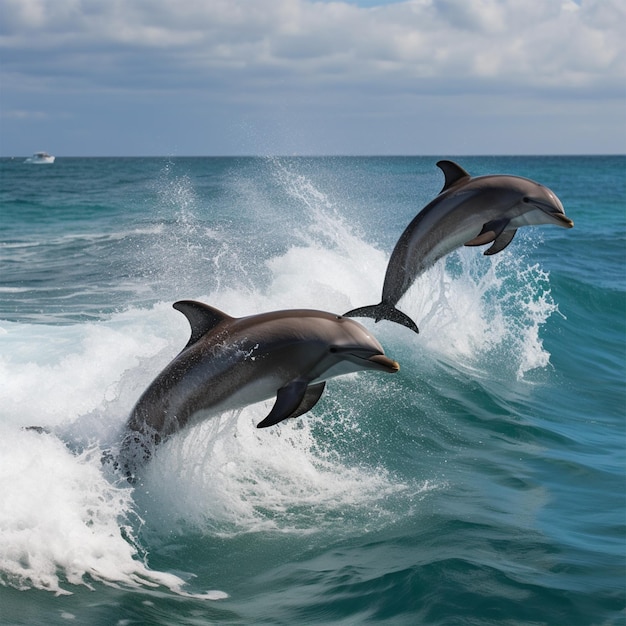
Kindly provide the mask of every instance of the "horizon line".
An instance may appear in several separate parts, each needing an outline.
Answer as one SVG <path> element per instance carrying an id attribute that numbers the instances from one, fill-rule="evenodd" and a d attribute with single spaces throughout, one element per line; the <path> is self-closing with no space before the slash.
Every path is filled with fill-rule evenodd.
<path id="1" fill-rule="evenodd" d="M 160 159 L 167 158 L 171 159 L 180 158 L 442 158 L 447 157 L 470 158 L 503 157 L 591 157 L 626 156 L 626 152 L 583 152 L 561 153 L 529 153 L 525 152 L 515 153 L 439 153 L 419 154 L 413 153 L 347 154 L 320 154 L 316 153 L 268 154 L 163 154 L 130 154 L 108 155 L 54 155 L 55 159 L 64 158 L 153 158 Z M 0 159 L 12 160 L 31 157 L 32 153 L 21 155 L 0 155 Z"/>

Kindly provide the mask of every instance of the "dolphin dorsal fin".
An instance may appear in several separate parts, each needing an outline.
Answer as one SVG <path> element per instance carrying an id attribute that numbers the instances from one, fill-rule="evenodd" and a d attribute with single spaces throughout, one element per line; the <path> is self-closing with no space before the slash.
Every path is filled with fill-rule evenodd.
<path id="1" fill-rule="evenodd" d="M 198 341 L 203 335 L 214 328 L 223 321 L 235 319 L 215 308 L 200 302 L 188 300 L 174 302 L 173 307 L 178 310 L 186 316 L 191 326 L 191 336 L 185 348 L 186 348 Z"/>
<path id="2" fill-rule="evenodd" d="M 455 162 L 447 160 L 440 160 L 435 164 L 443 171 L 445 178 L 445 183 L 440 193 L 442 193 L 461 180 L 465 178 L 470 178 L 470 174 Z"/>

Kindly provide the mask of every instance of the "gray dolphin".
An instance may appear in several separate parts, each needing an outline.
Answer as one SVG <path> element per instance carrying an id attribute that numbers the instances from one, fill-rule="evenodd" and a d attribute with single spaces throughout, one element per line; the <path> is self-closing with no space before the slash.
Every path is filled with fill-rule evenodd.
<path id="1" fill-rule="evenodd" d="M 508 175 L 489 175 L 472 178 L 462 167 L 452 161 L 443 160 L 436 163 L 445 175 L 445 183 L 441 191 L 410 223 L 400 237 L 390 257 L 383 285 L 382 300 L 379 304 L 353 309 L 343 315 L 347 317 L 373 317 L 376 322 L 385 319 L 404 325 L 418 333 L 418 328 L 411 318 L 396 308 L 397 303 L 418 277 L 438 260 L 461 246 L 476 246 L 493 243 L 483 254 L 492 255 L 504 250 L 511 242 L 518 228 L 529 225 L 552 224 L 567 228 L 573 227 L 573 221 L 566 216 L 560 200 L 550 189 L 530 179 Z"/>
<path id="2" fill-rule="evenodd" d="M 158 444 L 193 421 L 204 416 L 238 408 L 276 396 L 276 401 L 271 411 L 257 426 L 261 428 L 271 426 L 285 419 L 302 415 L 311 409 L 320 399 L 327 379 L 360 370 L 375 370 L 393 373 L 399 370 L 398 363 L 386 357 L 380 344 L 360 323 L 330 313 L 312 310 L 290 310 L 271 312 L 239 318 L 234 318 L 208 305 L 193 301 L 180 301 L 172 305 L 186 316 L 191 326 L 191 336 L 187 345 L 153 381 L 137 402 L 126 425 L 126 433 L 120 450 L 120 463 L 129 475 L 141 464 L 149 459 Z"/>

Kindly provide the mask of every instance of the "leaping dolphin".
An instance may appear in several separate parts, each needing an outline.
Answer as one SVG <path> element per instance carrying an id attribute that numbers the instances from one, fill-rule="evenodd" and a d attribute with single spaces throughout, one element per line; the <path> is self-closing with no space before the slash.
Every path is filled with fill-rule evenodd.
<path id="1" fill-rule="evenodd" d="M 380 343 L 360 324 L 353 320 L 325 312 L 312 310 L 291 310 L 271 312 L 239 318 L 233 318 L 213 307 L 194 301 L 178 301 L 173 306 L 187 317 L 191 327 L 191 336 L 186 346 L 155 379 L 139 399 L 126 424 L 126 434 L 122 443 L 119 462 L 129 476 L 152 455 L 155 447 L 169 436 L 202 417 L 238 408 L 277 396 L 271 412 L 256 426 L 263 428 L 274 425 L 283 420 L 300 416 L 312 409 L 321 397 L 327 379 L 360 370 L 374 370 L 392 373 L 399 371 L 398 363 L 387 357 Z"/>
<path id="2" fill-rule="evenodd" d="M 477 246 L 493 243 L 483 254 L 492 255 L 504 250 L 511 242 L 518 228 L 529 225 L 552 224 L 567 228 L 573 227 L 573 221 L 566 216 L 559 198 L 548 188 L 530 179 L 508 175 L 489 175 L 472 178 L 462 167 L 452 161 L 443 160 L 436 163 L 444 173 L 445 182 L 441 192 L 410 223 L 400 237 L 390 257 L 383 285 L 382 300 L 379 304 L 353 309 L 343 315 L 347 317 L 372 317 L 377 322 L 384 319 L 399 323 L 418 333 L 418 328 L 411 318 L 396 308 L 397 304 L 419 275 L 441 258 L 461 246 Z"/>

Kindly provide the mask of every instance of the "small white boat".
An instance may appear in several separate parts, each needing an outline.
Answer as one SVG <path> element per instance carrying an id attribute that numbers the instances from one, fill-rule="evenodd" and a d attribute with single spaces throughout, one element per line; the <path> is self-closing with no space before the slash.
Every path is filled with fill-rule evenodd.
<path id="1" fill-rule="evenodd" d="M 55 157 L 45 152 L 37 152 L 32 156 L 26 159 L 24 163 L 41 164 L 51 164 L 55 162 Z"/>

